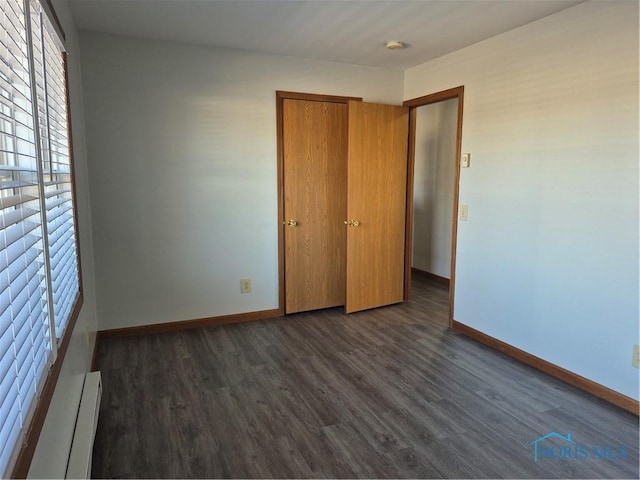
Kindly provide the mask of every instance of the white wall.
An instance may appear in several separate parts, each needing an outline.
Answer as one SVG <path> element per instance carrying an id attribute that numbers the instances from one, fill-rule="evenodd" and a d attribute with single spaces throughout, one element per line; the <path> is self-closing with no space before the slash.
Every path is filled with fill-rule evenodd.
<path id="1" fill-rule="evenodd" d="M 452 99 L 416 108 L 415 160 L 413 207 L 413 244 L 412 266 L 445 278 L 450 278 L 451 241 L 455 171 L 456 163 L 456 143 L 458 99 Z"/>
<path id="2" fill-rule="evenodd" d="M 81 41 L 95 246 L 96 282 L 100 330 L 272 309 L 278 305 L 276 131 L 275 90 L 282 90 L 365 97 L 364 100 L 399 104 L 402 100 L 402 72 L 392 70 L 139 39 L 82 32 Z M 240 278 L 253 278 L 253 293 L 240 295 Z"/>
<path id="3" fill-rule="evenodd" d="M 30 478 L 60 478 L 64 477 L 84 376 L 89 369 L 95 341 L 96 317 L 93 255 L 85 139 L 84 119 L 78 34 L 70 12 L 66 0 L 55 0 L 54 5 L 66 35 L 66 44 L 69 54 L 69 76 L 75 171 L 80 243 L 83 278 L 84 303 L 70 342 L 55 391 L 32 462 L 29 474 Z M 90 339 L 87 343 L 87 332 Z"/>
<path id="4" fill-rule="evenodd" d="M 464 84 L 463 151 L 472 153 L 472 167 L 461 171 L 460 202 L 469 205 L 469 222 L 459 222 L 454 319 L 628 396 L 638 399 L 638 370 L 631 367 L 632 345 L 638 342 L 638 155 L 638 2 L 588 2 L 405 71 L 405 99 L 409 99 Z"/>

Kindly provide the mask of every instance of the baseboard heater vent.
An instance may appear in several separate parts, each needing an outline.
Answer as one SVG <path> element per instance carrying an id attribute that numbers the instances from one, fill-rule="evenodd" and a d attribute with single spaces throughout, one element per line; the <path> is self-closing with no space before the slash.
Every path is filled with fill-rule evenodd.
<path id="1" fill-rule="evenodd" d="M 67 467 L 66 479 L 89 479 L 91 475 L 92 453 L 98 418 L 102 389 L 100 372 L 92 372 L 86 374 L 78 412 L 74 434 Z"/>

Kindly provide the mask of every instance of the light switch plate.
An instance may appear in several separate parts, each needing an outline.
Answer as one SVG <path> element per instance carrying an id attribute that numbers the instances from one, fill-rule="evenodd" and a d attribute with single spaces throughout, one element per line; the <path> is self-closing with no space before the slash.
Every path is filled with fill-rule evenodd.
<path id="1" fill-rule="evenodd" d="M 463 153 L 462 156 L 461 163 L 461 167 L 464 168 L 469 168 L 470 164 L 470 153 Z"/>
<path id="2" fill-rule="evenodd" d="M 640 345 L 635 344 L 633 349 L 633 353 L 632 366 L 636 368 L 640 368 Z"/>
<path id="3" fill-rule="evenodd" d="M 468 221 L 468 206 L 466 205 L 460 205 L 460 220 L 463 221 Z"/>

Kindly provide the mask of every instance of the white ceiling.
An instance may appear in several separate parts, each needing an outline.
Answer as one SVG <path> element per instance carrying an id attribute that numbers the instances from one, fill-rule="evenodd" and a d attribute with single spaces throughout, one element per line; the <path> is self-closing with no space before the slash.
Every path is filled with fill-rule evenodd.
<path id="1" fill-rule="evenodd" d="M 403 69 L 443 55 L 578 4 L 579 0 L 305 0 L 70 0 L 73 16 L 80 29 L 147 38 L 168 40 L 327 60 L 332 61 Z M 401 40 L 409 46 L 405 50 L 388 51 L 383 44 L 388 40 Z"/>

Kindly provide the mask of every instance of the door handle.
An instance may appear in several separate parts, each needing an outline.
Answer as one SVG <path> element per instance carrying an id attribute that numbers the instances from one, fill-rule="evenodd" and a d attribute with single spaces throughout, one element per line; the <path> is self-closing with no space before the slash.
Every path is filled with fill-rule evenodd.
<path id="1" fill-rule="evenodd" d="M 344 224 L 353 227 L 358 227 L 360 224 L 360 222 L 356 220 L 351 220 L 347 221 L 344 221 Z"/>
<path id="2" fill-rule="evenodd" d="M 283 222 L 283 225 L 286 225 L 290 227 L 296 227 L 298 224 L 299 223 L 295 220 L 291 219 L 286 222 Z"/>

